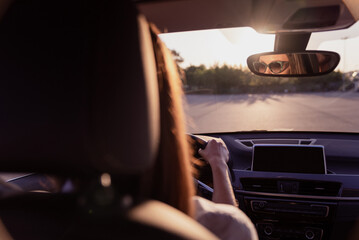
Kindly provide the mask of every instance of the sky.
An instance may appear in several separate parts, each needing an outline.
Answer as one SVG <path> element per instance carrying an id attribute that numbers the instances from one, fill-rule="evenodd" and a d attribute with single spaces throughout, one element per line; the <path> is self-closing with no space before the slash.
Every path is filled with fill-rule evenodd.
<path id="1" fill-rule="evenodd" d="M 203 64 L 207 66 L 220 65 L 225 64 L 246 67 L 246 60 L 248 56 L 256 53 L 273 51 L 274 41 L 275 36 L 268 34 L 260 34 L 251 28 L 245 27 L 243 28 L 234 28 L 172 33 L 161 34 L 160 37 L 165 43 L 169 49 L 178 51 L 185 61 L 180 65 L 184 67 Z M 313 33 L 307 47 L 308 50 L 325 50 L 334 51 L 340 54 L 341 60 L 337 68 L 343 72 L 359 70 L 359 22 L 358 22 L 348 29 L 337 31 Z"/>

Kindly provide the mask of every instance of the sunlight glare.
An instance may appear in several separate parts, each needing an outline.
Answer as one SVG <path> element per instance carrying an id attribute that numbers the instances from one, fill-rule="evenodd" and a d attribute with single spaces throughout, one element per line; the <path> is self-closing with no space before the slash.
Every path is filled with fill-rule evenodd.
<path id="1" fill-rule="evenodd" d="M 243 54 L 253 54 L 266 51 L 273 51 L 274 47 L 274 34 L 261 34 L 256 32 L 253 28 L 247 27 L 243 27 L 241 28 L 236 28 L 224 29 L 220 30 L 222 33 L 231 43 L 240 47 L 247 53 Z"/>
<path id="2" fill-rule="evenodd" d="M 159 34 L 161 39 L 162 39 L 169 49 L 176 50 L 185 59 L 181 66 L 186 67 L 190 65 L 198 65 L 203 64 L 209 67 L 217 64 L 220 65 L 225 64 L 246 67 L 246 59 L 253 54 L 263 52 L 273 51 L 274 43 L 274 35 L 264 34 L 260 34 L 251 28 L 248 27 L 236 28 L 194 31 L 186 32 Z"/>

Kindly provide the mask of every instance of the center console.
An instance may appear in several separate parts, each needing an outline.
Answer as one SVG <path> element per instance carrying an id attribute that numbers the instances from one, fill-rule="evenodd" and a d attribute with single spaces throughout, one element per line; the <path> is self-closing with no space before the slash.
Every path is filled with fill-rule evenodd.
<path id="1" fill-rule="evenodd" d="M 327 173 L 324 150 L 323 146 L 276 145 L 253 145 L 252 164 L 251 169 L 252 173 L 261 173 L 265 176 L 269 173 L 277 173 L 277 177 L 244 177 L 240 178 L 241 191 L 236 191 L 242 193 L 240 197 L 242 206 L 244 206 L 246 213 L 256 225 L 260 239 L 272 240 L 279 239 L 294 239 L 317 240 L 328 239 L 333 221 L 334 221 L 338 203 L 334 200 L 339 194 L 341 183 L 328 181 L 318 181 L 283 177 L 284 173 L 295 173 L 303 175 L 326 175 Z"/>
<path id="2" fill-rule="evenodd" d="M 287 199 L 256 197 L 252 197 L 246 196 L 244 200 L 248 214 L 257 225 L 258 232 L 262 239 L 310 239 L 321 240 L 324 234 L 328 232 L 336 211 L 337 204 L 332 202 L 316 201 L 318 202 Z"/>

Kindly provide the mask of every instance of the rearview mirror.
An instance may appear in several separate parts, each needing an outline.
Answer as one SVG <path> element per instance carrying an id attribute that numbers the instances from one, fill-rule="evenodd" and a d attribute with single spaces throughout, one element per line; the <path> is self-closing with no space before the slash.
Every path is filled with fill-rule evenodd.
<path id="1" fill-rule="evenodd" d="M 333 71 L 338 64 L 340 59 L 340 55 L 334 52 L 322 51 L 304 51 L 306 52 L 282 53 L 274 53 L 276 52 L 263 53 L 252 55 L 247 59 L 247 64 L 250 70 L 257 75 L 266 76 L 296 77 L 301 76 L 312 76 L 323 75 Z"/>

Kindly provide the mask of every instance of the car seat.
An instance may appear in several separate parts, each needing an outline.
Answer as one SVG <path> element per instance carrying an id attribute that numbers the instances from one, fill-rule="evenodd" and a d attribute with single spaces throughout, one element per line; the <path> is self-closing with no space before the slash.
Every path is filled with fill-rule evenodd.
<path id="1" fill-rule="evenodd" d="M 142 190 L 147 184 L 141 180 L 141 175 L 152 167 L 156 159 L 159 142 L 159 106 L 156 70 L 148 24 L 143 16 L 139 15 L 131 1 L 77 1 L 17 0 L 10 5 L 0 22 L 0 172 L 28 172 L 49 173 L 80 181 L 71 193 L 21 193 L 0 200 L 0 217 L 10 235 L 15 239 L 195 239 L 217 239 L 213 235 L 188 216 L 165 204 L 148 199 Z"/>

